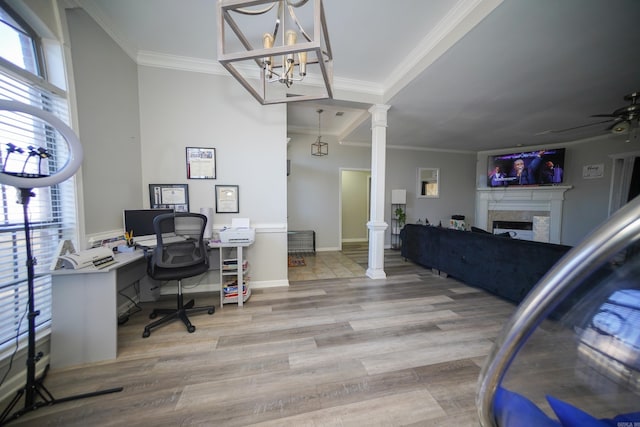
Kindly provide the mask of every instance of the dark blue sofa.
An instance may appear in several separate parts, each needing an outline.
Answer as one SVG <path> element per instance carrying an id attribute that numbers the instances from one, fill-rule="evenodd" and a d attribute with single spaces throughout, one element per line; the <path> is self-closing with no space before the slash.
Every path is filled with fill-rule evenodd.
<path id="1" fill-rule="evenodd" d="M 522 240 L 499 236 L 484 232 L 463 231 L 423 225 L 407 224 L 401 232 L 402 245 L 401 250 L 402 256 L 422 266 L 438 270 L 471 286 L 478 287 L 516 303 L 520 302 L 544 275 L 571 247 L 563 245 Z"/>

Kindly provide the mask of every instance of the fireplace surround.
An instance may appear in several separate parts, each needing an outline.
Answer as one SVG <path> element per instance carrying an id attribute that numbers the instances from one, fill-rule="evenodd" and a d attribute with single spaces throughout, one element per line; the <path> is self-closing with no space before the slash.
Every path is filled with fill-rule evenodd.
<path id="1" fill-rule="evenodd" d="M 529 221 L 541 224 L 540 227 L 546 227 L 546 230 L 541 228 L 538 232 L 538 240 L 557 244 L 561 243 L 562 218 L 564 195 L 573 186 L 541 186 L 537 187 L 512 187 L 490 188 L 478 188 L 476 195 L 476 226 L 485 230 L 492 231 L 493 221 Z"/>

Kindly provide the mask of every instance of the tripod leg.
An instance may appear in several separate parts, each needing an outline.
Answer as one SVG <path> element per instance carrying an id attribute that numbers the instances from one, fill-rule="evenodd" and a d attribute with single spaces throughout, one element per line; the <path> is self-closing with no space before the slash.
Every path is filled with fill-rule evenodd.
<path id="1" fill-rule="evenodd" d="M 9 403 L 7 407 L 5 409 L 0 416 L 0 425 L 3 425 L 7 417 L 11 412 L 16 405 L 24 394 L 25 391 L 24 388 L 18 391 L 14 397 Z"/>
<path id="2" fill-rule="evenodd" d="M 113 388 L 107 389 L 87 393 L 69 396 L 58 399 L 54 399 L 47 404 L 51 405 L 70 401 L 103 395 L 122 391 L 124 387 L 117 387 Z"/>
<path id="3" fill-rule="evenodd" d="M 40 378 L 35 378 L 36 364 L 42 354 L 36 354 L 35 335 L 35 319 L 40 313 L 35 307 L 35 301 L 34 283 L 35 273 L 34 268 L 35 260 L 32 256 L 30 236 L 30 228 L 28 210 L 28 202 L 35 194 L 29 189 L 20 189 L 21 201 L 23 208 L 25 241 L 26 245 L 28 296 L 28 340 L 27 373 L 26 385 L 17 393 L 4 411 L 0 415 L 0 426 L 40 407 L 53 405 L 58 403 L 123 391 L 122 387 L 115 388 L 66 397 L 61 399 L 55 399 L 43 384 L 49 368 L 48 364 L 44 371 Z M 9 415 L 17 403 L 24 395 L 24 407 L 10 416 Z M 36 394 L 41 398 L 41 403 L 35 400 Z"/>
<path id="4" fill-rule="evenodd" d="M 25 403 L 25 407 L 14 413 L 8 419 L 7 417 L 18 402 L 25 393 L 26 389 L 24 388 L 18 391 L 10 403 L 0 416 L 0 426 L 12 420 L 14 420 L 32 411 L 44 406 L 50 406 L 61 403 L 123 391 L 123 387 L 118 387 L 81 394 L 69 396 L 58 399 L 55 398 L 44 385 L 43 382 L 50 366 L 47 365 L 41 377 L 35 380 L 32 389 L 33 392 L 41 397 L 42 401 L 38 402 L 34 401 L 29 404 Z"/>

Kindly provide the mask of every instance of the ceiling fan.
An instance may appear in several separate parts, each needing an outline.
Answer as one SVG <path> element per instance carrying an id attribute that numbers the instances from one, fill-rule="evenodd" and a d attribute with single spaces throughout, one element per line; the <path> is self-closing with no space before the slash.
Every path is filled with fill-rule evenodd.
<path id="1" fill-rule="evenodd" d="M 624 96 L 624 100 L 630 102 L 629 105 L 619 108 L 608 114 L 595 114 L 590 117 L 607 117 L 608 119 L 600 121 L 572 127 L 569 128 L 548 130 L 535 134 L 540 135 L 554 133 L 561 133 L 583 128 L 598 125 L 605 123 L 614 122 L 606 130 L 610 131 L 615 134 L 630 134 L 633 130 L 637 129 L 640 123 L 640 103 L 637 102 L 640 100 L 640 91 L 636 91 Z"/>

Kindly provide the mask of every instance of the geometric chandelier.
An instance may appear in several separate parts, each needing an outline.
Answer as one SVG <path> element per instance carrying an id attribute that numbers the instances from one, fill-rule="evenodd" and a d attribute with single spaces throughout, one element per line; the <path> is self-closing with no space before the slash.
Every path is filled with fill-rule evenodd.
<path id="1" fill-rule="evenodd" d="M 333 60 L 326 23 L 322 0 L 218 0 L 218 61 L 263 105 L 297 101 L 319 100 L 333 97 Z"/>
<path id="2" fill-rule="evenodd" d="M 320 118 L 323 111 L 322 109 L 317 109 L 318 117 L 318 134 L 317 138 L 315 142 L 311 144 L 311 154 L 314 156 L 323 156 L 328 155 L 328 143 L 322 141 L 321 132 Z"/>

